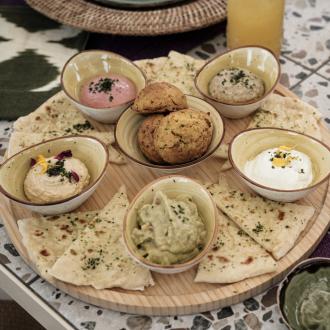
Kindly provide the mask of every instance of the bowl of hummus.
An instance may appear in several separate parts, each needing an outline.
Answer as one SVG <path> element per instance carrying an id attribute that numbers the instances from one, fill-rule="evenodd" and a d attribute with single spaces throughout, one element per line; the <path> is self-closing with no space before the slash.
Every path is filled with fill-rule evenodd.
<path id="1" fill-rule="evenodd" d="M 105 145 L 95 138 L 82 136 L 76 136 L 74 137 L 62 137 L 50 140 L 30 147 L 12 156 L 3 163 L 0 168 L 0 191 L 10 199 L 31 211 L 47 215 L 59 214 L 72 211 L 78 207 L 91 196 L 103 178 L 108 162 L 108 151 Z"/>
<path id="2" fill-rule="evenodd" d="M 289 202 L 302 198 L 312 191 L 320 184 L 329 178 L 330 174 L 330 148 L 318 140 L 306 135 L 292 131 L 278 128 L 254 128 L 241 132 L 234 137 L 229 147 L 229 159 L 235 171 L 244 182 L 257 193 L 265 197 L 276 201 Z"/>
<path id="3" fill-rule="evenodd" d="M 217 213 L 216 208 L 211 197 L 204 187 L 193 180 L 183 176 L 174 175 L 160 178 L 152 182 L 136 195 L 124 219 L 123 234 L 126 247 L 132 258 L 142 265 L 154 271 L 168 274 L 182 272 L 198 264 L 212 246 L 217 230 Z"/>
<path id="4" fill-rule="evenodd" d="M 246 117 L 254 111 L 258 109 L 262 102 L 274 89 L 280 77 L 280 63 L 274 54 L 266 48 L 254 46 L 246 46 L 233 49 L 219 55 L 208 62 L 200 69 L 195 78 L 195 85 L 197 89 L 205 99 L 215 107 L 223 115 L 228 118 L 239 118 Z"/>
<path id="5" fill-rule="evenodd" d="M 62 88 L 67 96 L 82 112 L 96 120 L 103 123 L 115 123 L 122 112 L 132 104 L 138 92 L 146 86 L 146 79 L 143 73 L 134 63 L 122 56 L 111 52 L 98 50 L 90 50 L 78 53 L 69 59 L 63 68 L 61 76 L 61 82 Z"/>

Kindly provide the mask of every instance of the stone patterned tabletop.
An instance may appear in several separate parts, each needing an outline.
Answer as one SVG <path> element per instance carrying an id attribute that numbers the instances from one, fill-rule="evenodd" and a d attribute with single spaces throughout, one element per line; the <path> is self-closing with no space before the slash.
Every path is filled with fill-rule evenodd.
<path id="1" fill-rule="evenodd" d="M 202 330 L 206 329 L 225 330 L 272 329 L 277 330 L 286 329 L 279 315 L 275 298 L 276 286 L 261 295 L 247 300 L 239 304 L 213 311 L 196 315 L 184 316 L 162 317 L 137 316 L 111 311 L 86 304 L 67 295 L 47 283 L 38 276 L 24 263 L 11 243 L 0 220 L 0 261 L 29 287 L 32 291 L 36 293 L 76 329 L 98 330 L 107 329 L 119 330 L 180 329 Z M 323 113 L 326 124 L 330 127 L 330 91 L 329 87 L 330 75 L 330 13 L 328 0 L 287 0 L 285 19 L 285 35 L 281 59 L 283 73 L 280 81 L 295 92 L 304 100 L 315 106 Z M 191 55 L 205 59 L 210 58 L 225 49 L 225 35 L 223 31 L 216 37 L 189 51 Z M 4 155 L 11 130 L 11 122 L 0 121 L 0 155 Z"/>

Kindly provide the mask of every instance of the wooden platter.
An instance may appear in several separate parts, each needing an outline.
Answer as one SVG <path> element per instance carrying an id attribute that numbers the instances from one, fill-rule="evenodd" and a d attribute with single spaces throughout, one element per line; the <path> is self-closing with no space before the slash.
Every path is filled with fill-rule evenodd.
<path id="1" fill-rule="evenodd" d="M 234 304 L 260 293 L 282 279 L 295 264 L 312 253 L 327 231 L 330 224 L 329 220 L 330 208 L 330 195 L 328 191 L 329 182 L 325 182 L 306 198 L 300 201 L 303 204 L 312 205 L 316 210 L 315 214 L 293 249 L 278 262 L 277 272 L 248 279 L 234 284 L 224 285 L 201 283 L 193 283 L 196 268 L 180 274 L 172 275 L 153 274 L 156 285 L 141 292 L 118 289 L 104 290 L 96 290 L 91 287 L 79 287 L 58 281 L 51 282 L 53 285 L 65 292 L 77 298 L 92 304 L 119 311 L 137 314 L 160 315 L 172 315 L 196 313 L 214 309 Z M 102 208 L 122 184 L 126 185 L 130 200 L 145 184 L 162 175 L 140 167 L 131 163 L 121 166 L 109 164 L 105 178 L 95 193 L 80 209 L 87 210 Z M 32 215 L 30 213 L 1 196 L 0 201 L 0 213 L 11 240 L 22 257 L 30 266 L 34 268 L 22 243 L 16 220 Z M 217 182 L 221 160 L 215 158 L 211 158 L 200 165 L 182 172 L 182 174 L 204 181 Z M 238 120 L 225 120 L 225 142 L 229 142 L 233 136 L 247 126 L 249 118 Z M 283 95 L 297 97 L 279 84 L 276 91 Z M 323 141 L 330 141 L 330 132 L 322 126 Z M 227 173 L 231 181 L 235 184 L 240 185 L 231 169 Z M 97 125 L 104 130 L 107 126 Z"/>

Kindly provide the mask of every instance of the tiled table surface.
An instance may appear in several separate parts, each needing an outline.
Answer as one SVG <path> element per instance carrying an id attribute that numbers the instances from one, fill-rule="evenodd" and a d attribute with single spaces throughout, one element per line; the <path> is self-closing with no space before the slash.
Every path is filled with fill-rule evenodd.
<path id="1" fill-rule="evenodd" d="M 286 329 L 279 316 L 275 298 L 276 287 L 275 287 L 260 295 L 233 306 L 201 314 L 188 316 L 160 317 L 138 316 L 115 312 L 86 304 L 67 295 L 45 282 L 34 273 L 22 260 L 11 243 L 0 220 L 0 262 L 15 274 L 34 292 L 47 302 L 74 327 L 78 329 L 96 330 L 111 329 L 143 330 L 156 329 L 184 329 L 201 330 L 208 329 L 223 330 L 272 329 L 277 330 Z M 281 82 L 295 92 L 304 100 L 315 106 L 323 113 L 326 124 L 330 127 L 330 91 L 329 87 L 330 79 L 330 9 L 328 0 L 287 0 L 285 19 L 285 36 L 282 55 L 280 59 L 282 64 L 282 72 Z M 206 59 L 211 57 L 225 49 L 225 37 L 223 33 L 215 38 L 190 51 L 189 54 Z M 11 128 L 11 123 L 0 121 L 0 154 L 4 155 Z"/>

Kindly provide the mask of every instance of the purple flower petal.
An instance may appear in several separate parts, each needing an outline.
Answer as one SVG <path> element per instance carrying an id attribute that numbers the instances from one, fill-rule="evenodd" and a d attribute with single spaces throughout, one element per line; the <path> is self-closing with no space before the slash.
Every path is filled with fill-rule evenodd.
<path id="1" fill-rule="evenodd" d="M 30 167 L 32 167 L 36 164 L 36 160 L 33 158 L 31 158 L 30 163 Z"/>
<path id="2" fill-rule="evenodd" d="M 76 172 L 72 171 L 69 173 L 71 173 L 71 177 L 77 182 L 79 182 L 80 179 L 79 176 Z"/>
<path id="3" fill-rule="evenodd" d="M 54 158 L 59 160 L 63 160 L 61 159 L 72 157 L 72 153 L 71 150 L 65 150 L 67 151 L 63 151 L 55 157 Z"/>

